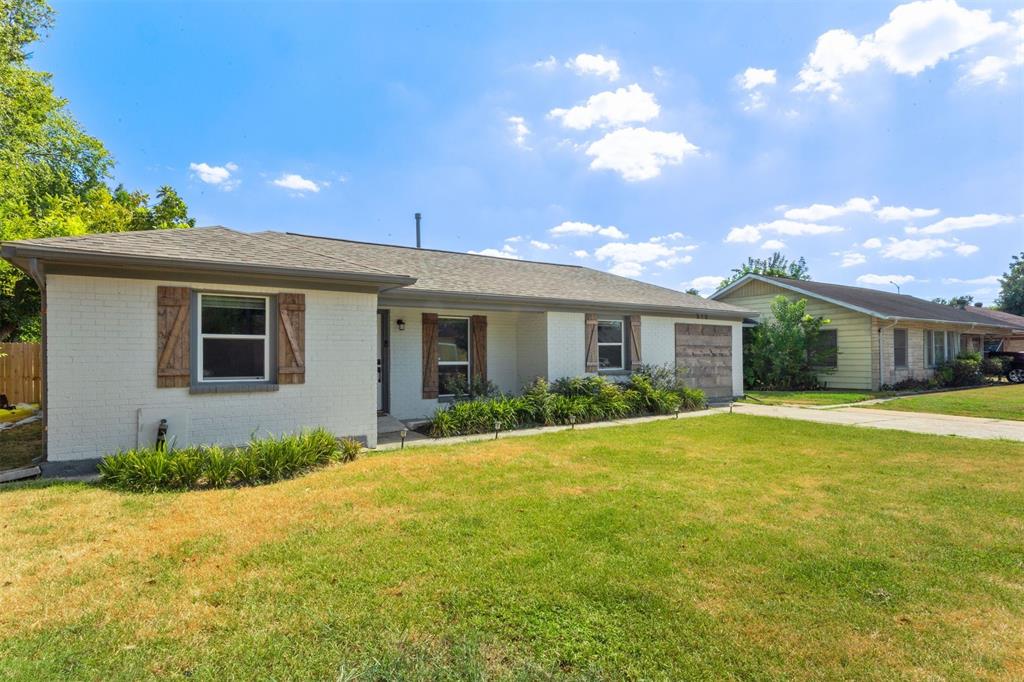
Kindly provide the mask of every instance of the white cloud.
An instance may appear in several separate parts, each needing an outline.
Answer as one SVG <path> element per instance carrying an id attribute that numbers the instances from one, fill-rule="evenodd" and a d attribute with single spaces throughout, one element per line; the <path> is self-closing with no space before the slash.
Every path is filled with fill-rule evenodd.
<path id="1" fill-rule="evenodd" d="M 866 274 L 860 276 L 856 279 L 857 283 L 872 286 L 892 286 L 892 282 L 898 285 L 903 285 L 912 282 L 918 281 L 913 275 L 888 275 Z"/>
<path id="2" fill-rule="evenodd" d="M 876 238 L 868 238 L 861 246 L 862 248 L 869 249 L 878 249 L 882 247 L 882 243 L 880 239 Z"/>
<path id="3" fill-rule="evenodd" d="M 189 166 L 190 170 L 204 183 L 214 185 L 225 191 L 231 191 L 239 185 L 240 181 L 232 177 L 233 173 L 238 170 L 238 166 L 230 161 L 223 166 L 213 166 L 204 162 L 200 163 L 191 162 Z"/>
<path id="4" fill-rule="evenodd" d="M 786 244 L 780 240 L 774 239 L 769 239 L 761 244 L 761 248 L 767 250 L 778 250 L 786 248 Z"/>
<path id="5" fill-rule="evenodd" d="M 788 236 L 809 236 L 841 232 L 844 228 L 837 226 L 798 222 L 790 220 L 781 219 L 765 223 L 740 227 L 733 227 L 726 236 L 725 243 L 755 243 L 761 240 L 764 233 L 771 233 Z"/>
<path id="6" fill-rule="evenodd" d="M 879 209 L 875 212 L 876 217 L 883 222 L 906 221 L 917 218 L 931 217 L 940 213 L 939 209 L 912 208 L 906 207 L 887 206 Z"/>
<path id="7" fill-rule="evenodd" d="M 953 0 L 922 0 L 896 6 L 889 15 L 889 20 L 874 32 L 859 39 L 846 30 L 834 29 L 821 35 L 799 74 L 800 82 L 793 90 L 828 93 L 835 100 L 842 89 L 841 80 L 847 75 L 865 71 L 873 64 L 881 64 L 894 73 L 914 76 L 959 52 L 1006 31 L 1009 27 L 1005 22 L 993 22 L 988 10 L 969 10 L 961 7 Z"/>
<path id="8" fill-rule="evenodd" d="M 942 282 L 945 284 L 964 284 L 971 285 L 994 286 L 1000 284 L 1000 277 L 996 275 L 982 277 L 969 279 L 951 278 L 943 278 Z"/>
<path id="9" fill-rule="evenodd" d="M 523 237 L 519 235 L 514 235 L 504 239 L 504 242 L 509 243 L 514 243 L 522 241 Z"/>
<path id="10" fill-rule="evenodd" d="M 962 79 L 966 83 L 977 85 L 993 82 L 999 85 L 1003 85 L 1007 82 L 1009 69 L 1012 64 L 1010 60 L 999 56 L 989 55 L 972 64 Z"/>
<path id="11" fill-rule="evenodd" d="M 707 296 L 716 291 L 719 285 L 725 278 L 720 276 L 706 275 L 697 277 L 689 281 L 680 284 L 680 288 L 685 290 L 692 288 L 697 289 L 703 295 Z"/>
<path id="12" fill-rule="evenodd" d="M 551 244 L 536 240 L 531 240 L 530 243 L 536 249 L 545 251 L 550 250 L 555 247 Z"/>
<path id="13" fill-rule="evenodd" d="M 835 254 L 841 256 L 841 262 L 840 264 L 842 268 L 852 267 L 866 263 L 867 259 L 865 255 L 858 252 L 848 251 Z"/>
<path id="14" fill-rule="evenodd" d="M 588 258 L 590 254 L 585 250 L 577 250 L 573 251 L 573 255 L 578 258 L 583 259 Z"/>
<path id="15" fill-rule="evenodd" d="M 690 264 L 693 260 L 693 256 L 689 255 L 679 255 L 657 261 L 656 264 L 660 267 L 666 269 L 673 267 L 680 264 Z"/>
<path id="16" fill-rule="evenodd" d="M 684 157 L 698 152 L 698 147 L 690 143 L 682 133 L 652 131 L 643 127 L 627 127 L 609 133 L 587 147 L 586 154 L 594 158 L 589 167 L 594 170 L 608 169 L 616 171 L 627 181 L 638 181 L 650 179 L 659 176 L 663 166 L 681 164 Z"/>
<path id="17" fill-rule="evenodd" d="M 879 201 L 877 197 L 866 198 L 855 197 L 850 199 L 843 204 L 838 206 L 823 204 L 816 204 L 803 208 L 791 208 L 785 211 L 784 215 L 787 219 L 813 222 L 832 218 L 852 212 L 871 213 Z"/>
<path id="18" fill-rule="evenodd" d="M 552 55 L 545 59 L 536 61 L 533 65 L 535 68 L 548 71 L 554 70 L 558 64 L 558 60 Z"/>
<path id="19" fill-rule="evenodd" d="M 531 132 L 522 116 L 509 116 L 506 120 L 510 127 L 515 144 L 522 149 L 529 149 L 526 143 L 527 138 Z"/>
<path id="20" fill-rule="evenodd" d="M 617 263 L 627 262 L 640 263 L 646 263 L 676 256 L 678 252 L 676 248 L 670 247 L 654 242 L 625 243 L 621 242 L 610 242 L 598 248 L 595 252 L 596 259 L 603 261 L 609 259 Z"/>
<path id="21" fill-rule="evenodd" d="M 971 216 L 945 218 L 923 228 L 907 227 L 906 232 L 910 234 L 945 234 L 956 231 L 988 227 L 1011 222 L 1015 219 L 1012 215 L 990 214 L 978 214 Z"/>
<path id="22" fill-rule="evenodd" d="M 652 237 L 649 241 L 654 242 L 659 242 L 667 240 L 671 240 L 672 241 L 682 239 L 686 237 L 684 233 L 677 231 L 664 235 Z"/>
<path id="23" fill-rule="evenodd" d="M 750 67 L 736 77 L 740 87 L 746 90 L 752 90 L 765 85 L 774 85 L 776 82 L 776 70 L 772 69 L 763 69 Z"/>
<path id="24" fill-rule="evenodd" d="M 609 273 L 624 277 L 636 277 L 642 274 L 644 269 L 641 264 L 632 262 L 625 262 L 621 263 L 616 263 L 609 268 Z"/>
<path id="25" fill-rule="evenodd" d="M 300 193 L 305 192 L 313 192 L 315 193 L 320 191 L 320 185 L 313 181 L 305 178 L 298 174 L 283 174 L 282 176 L 272 181 L 274 185 Z"/>
<path id="26" fill-rule="evenodd" d="M 960 255 L 969 255 L 977 251 L 978 247 L 960 242 L 958 240 L 950 241 L 943 239 L 932 238 L 914 239 L 902 239 L 890 238 L 889 243 L 885 245 L 882 251 L 883 257 L 907 261 L 938 258 L 944 255 L 946 251 L 951 249 Z"/>
<path id="27" fill-rule="evenodd" d="M 746 69 L 743 73 L 736 76 L 736 81 L 740 87 L 748 93 L 747 101 L 744 107 L 748 111 L 762 108 L 766 102 L 765 95 L 761 88 L 776 84 L 776 71 L 772 69 L 763 69 L 751 67 Z"/>
<path id="28" fill-rule="evenodd" d="M 471 250 L 467 252 L 470 254 L 495 257 L 516 260 L 520 260 L 521 258 L 516 252 L 515 248 L 506 243 L 501 249 L 487 248 L 477 251 Z"/>
<path id="29" fill-rule="evenodd" d="M 598 93 L 589 97 L 586 103 L 569 109 L 557 108 L 549 111 L 549 118 L 560 119 L 563 126 L 578 130 L 584 130 L 596 125 L 603 127 L 613 127 L 632 122 L 646 122 L 658 116 L 661 108 L 657 103 L 653 94 L 645 91 L 636 83 L 623 88 Z"/>
<path id="30" fill-rule="evenodd" d="M 568 235 L 585 236 L 596 235 L 614 239 L 625 239 L 629 236 L 614 226 L 604 227 L 583 222 L 573 221 L 564 221 L 564 222 L 550 229 L 548 233 L 555 237 Z"/>
<path id="31" fill-rule="evenodd" d="M 616 60 L 607 58 L 599 54 L 592 54 L 582 53 L 566 62 L 566 67 L 571 69 L 580 75 L 595 75 L 603 77 L 607 77 L 609 81 L 616 81 L 620 76 L 620 69 Z"/>

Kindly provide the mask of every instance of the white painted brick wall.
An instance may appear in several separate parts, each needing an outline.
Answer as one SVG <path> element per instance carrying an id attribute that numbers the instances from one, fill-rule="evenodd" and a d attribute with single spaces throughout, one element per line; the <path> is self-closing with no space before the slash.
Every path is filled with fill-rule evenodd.
<path id="1" fill-rule="evenodd" d="M 551 381 L 564 377 L 581 376 L 585 374 L 586 365 L 585 356 L 585 313 L 553 312 L 547 312 L 547 341 L 548 373 L 547 378 Z"/>
<path id="2" fill-rule="evenodd" d="M 488 376 L 502 391 L 513 392 L 519 389 L 517 369 L 517 325 L 518 313 L 487 311 L 448 310 L 432 308 L 390 308 L 390 337 L 391 341 L 390 358 L 390 413 L 400 419 L 420 419 L 432 415 L 439 403 L 436 399 L 422 399 L 422 312 L 436 313 L 442 317 L 468 317 L 472 315 L 486 315 L 488 324 L 487 345 Z M 396 325 L 399 318 L 406 322 L 405 330 L 400 331 Z"/>
<path id="3" fill-rule="evenodd" d="M 521 389 L 539 377 L 545 377 L 547 373 L 547 319 L 545 313 L 519 313 L 516 330 L 517 338 L 517 366 L 518 388 Z"/>
<path id="4" fill-rule="evenodd" d="M 140 280 L 51 275 L 47 279 L 48 458 L 53 461 L 93 458 L 136 445 L 138 407 L 189 414 L 191 443 L 243 444 L 252 433 L 284 433 L 307 427 L 323 426 L 340 435 L 365 436 L 372 445 L 376 442 L 375 379 L 376 340 L 375 329 L 376 296 L 372 294 L 258 288 L 246 286 L 209 285 L 209 289 L 254 293 L 302 292 L 306 294 L 306 384 L 281 386 L 277 392 L 190 395 L 188 388 L 156 388 L 157 337 L 157 286 L 166 284 L 203 289 L 202 285 Z"/>

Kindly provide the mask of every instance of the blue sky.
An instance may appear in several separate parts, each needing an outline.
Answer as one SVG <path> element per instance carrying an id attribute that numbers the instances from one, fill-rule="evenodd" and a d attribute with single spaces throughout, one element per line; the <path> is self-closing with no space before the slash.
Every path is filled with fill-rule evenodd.
<path id="1" fill-rule="evenodd" d="M 910 3 L 735 3 L 652 5 L 442 5 L 56 2 L 57 24 L 49 39 L 35 49 L 35 66 L 54 72 L 54 85 L 89 131 L 104 140 L 117 160 L 116 180 L 151 191 L 166 183 L 179 188 L 200 224 L 221 224 L 243 230 L 275 229 L 401 244 L 414 243 L 413 212 L 424 213 L 424 246 L 588 265 L 671 287 L 709 289 L 747 256 L 764 256 L 777 247 L 790 257 L 806 256 L 814 279 L 892 289 L 889 279 L 902 283 L 904 292 L 930 298 L 968 292 L 989 303 L 1012 253 L 1024 249 L 1024 13 L 1020 4 L 929 1 Z"/>

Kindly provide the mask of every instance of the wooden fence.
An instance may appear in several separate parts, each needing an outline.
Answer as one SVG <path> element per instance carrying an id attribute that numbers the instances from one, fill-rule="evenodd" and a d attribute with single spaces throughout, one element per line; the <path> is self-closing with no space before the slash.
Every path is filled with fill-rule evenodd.
<path id="1" fill-rule="evenodd" d="M 10 403 L 39 403 L 41 399 L 41 385 L 42 365 L 41 346 L 37 343 L 1 343 L 0 348 L 0 378 L 0 393 L 6 394 Z"/>

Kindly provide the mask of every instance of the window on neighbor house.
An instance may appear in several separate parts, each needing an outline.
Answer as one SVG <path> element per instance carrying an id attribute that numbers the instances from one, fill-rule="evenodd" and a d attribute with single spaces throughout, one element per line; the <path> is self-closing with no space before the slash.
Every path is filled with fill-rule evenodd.
<path id="1" fill-rule="evenodd" d="M 925 350 L 927 363 L 929 367 L 933 367 L 949 359 L 955 358 L 959 350 L 959 334 L 954 332 L 934 331 L 925 331 Z"/>
<path id="2" fill-rule="evenodd" d="M 197 340 L 198 366 L 201 370 L 198 377 L 199 382 L 267 381 L 270 364 L 268 332 L 268 320 L 269 298 L 262 296 L 245 296 L 214 294 L 199 294 L 199 332 Z"/>
<path id="3" fill-rule="evenodd" d="M 906 329 L 894 329 L 893 334 L 893 347 L 894 367 L 899 368 L 906 368 L 908 365 L 908 333 Z"/>
<path id="4" fill-rule="evenodd" d="M 624 365 L 624 339 L 623 320 L 598 320 L 598 350 L 599 370 L 621 370 Z"/>
<path id="5" fill-rule="evenodd" d="M 467 390 L 470 373 L 469 353 L 470 327 L 468 318 L 446 318 L 438 317 L 438 355 L 439 359 L 438 376 L 439 395 L 448 396 Z"/>
<path id="6" fill-rule="evenodd" d="M 838 366 L 838 331 L 834 329 L 827 329 L 820 332 L 812 351 L 816 355 L 820 354 L 815 365 L 819 367 L 834 368 Z"/>

